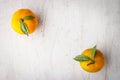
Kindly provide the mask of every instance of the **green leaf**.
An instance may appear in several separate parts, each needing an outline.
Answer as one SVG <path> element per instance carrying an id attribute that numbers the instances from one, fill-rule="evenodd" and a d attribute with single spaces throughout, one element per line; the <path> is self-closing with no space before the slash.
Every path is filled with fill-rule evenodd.
<path id="1" fill-rule="evenodd" d="M 96 44 L 92 49 L 91 53 L 91 57 L 94 58 L 95 57 L 96 49 Z"/>
<path id="2" fill-rule="evenodd" d="M 73 59 L 80 62 L 91 60 L 89 58 L 89 57 L 86 56 L 82 54 L 77 56 Z"/>
<path id="3" fill-rule="evenodd" d="M 30 16 L 26 16 L 22 19 L 25 20 L 30 20 L 36 17 Z"/>
<path id="4" fill-rule="evenodd" d="M 23 19 L 20 19 L 20 27 L 23 33 L 27 35 L 28 37 L 29 35 L 29 31 L 27 26 L 23 21 Z"/>

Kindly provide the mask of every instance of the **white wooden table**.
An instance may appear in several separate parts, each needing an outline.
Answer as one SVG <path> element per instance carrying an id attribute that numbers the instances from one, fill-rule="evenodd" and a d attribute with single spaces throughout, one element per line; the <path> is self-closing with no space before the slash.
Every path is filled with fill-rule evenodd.
<path id="1" fill-rule="evenodd" d="M 120 76 L 120 20 L 120 0 L 0 0 L 0 80 L 119 80 Z M 39 26 L 35 32 L 28 37 L 26 36 L 20 35 L 14 32 L 11 27 L 11 19 L 13 12 L 20 8 L 29 8 L 38 16 L 39 20 Z M 84 49 L 95 46 L 93 45 L 97 44 L 97 48 L 98 48 L 104 53 L 106 60 L 106 64 L 104 68 L 100 71 L 96 73 L 88 73 L 82 70 L 78 63 L 72 59 L 77 55 L 81 53 Z"/>

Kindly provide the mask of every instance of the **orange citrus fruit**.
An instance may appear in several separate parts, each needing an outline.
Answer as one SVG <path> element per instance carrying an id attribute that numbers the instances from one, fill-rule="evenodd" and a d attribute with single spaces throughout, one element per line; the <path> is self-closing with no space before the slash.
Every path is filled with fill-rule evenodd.
<path id="1" fill-rule="evenodd" d="M 98 49 L 94 50 L 95 52 L 94 57 L 91 57 L 94 55 L 91 55 L 93 49 L 91 48 L 87 49 L 86 50 L 82 52 L 82 54 L 75 57 L 74 59 L 77 61 L 79 61 L 80 65 L 85 71 L 90 72 L 97 72 L 103 68 L 104 64 L 104 57 L 103 53 L 99 50 Z"/>
<path id="2" fill-rule="evenodd" d="M 100 68 L 101 70 L 104 65 L 104 57 L 102 52 L 98 50 L 96 50 L 95 56 L 93 60 L 96 62 L 93 64 L 87 65 L 90 63 L 90 59 L 89 61 L 80 62 L 81 67 L 86 71 L 91 72 L 96 72 L 100 70 Z M 90 54 L 91 54 L 92 49 L 88 49 L 84 51 L 83 51 L 82 55 L 83 53 L 84 55 L 90 57 L 88 58 L 92 59 Z"/>
<path id="3" fill-rule="evenodd" d="M 11 24 L 14 31 L 20 34 L 27 34 L 27 35 L 32 33 L 33 32 L 34 32 L 38 25 L 38 20 L 36 16 L 31 10 L 27 9 L 20 9 L 18 10 L 13 14 Z"/>

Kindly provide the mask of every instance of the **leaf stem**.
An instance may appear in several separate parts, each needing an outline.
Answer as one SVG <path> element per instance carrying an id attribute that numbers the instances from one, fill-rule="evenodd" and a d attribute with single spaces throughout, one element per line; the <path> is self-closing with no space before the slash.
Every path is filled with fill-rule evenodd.
<path id="1" fill-rule="evenodd" d="M 95 63 L 95 61 L 91 59 L 90 60 L 91 62 L 86 65 L 88 66 Z"/>

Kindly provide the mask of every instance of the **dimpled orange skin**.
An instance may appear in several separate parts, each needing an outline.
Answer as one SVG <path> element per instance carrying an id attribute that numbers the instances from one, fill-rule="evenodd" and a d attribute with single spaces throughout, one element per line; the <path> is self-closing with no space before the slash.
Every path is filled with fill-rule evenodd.
<path id="1" fill-rule="evenodd" d="M 88 66 L 86 65 L 90 63 L 90 59 L 89 61 L 80 62 L 81 67 L 86 71 L 89 72 L 97 72 L 103 68 L 104 64 L 104 56 L 102 52 L 98 50 L 96 50 L 95 56 L 93 60 L 96 62 L 93 64 L 88 65 Z M 91 57 L 91 53 L 92 49 L 88 49 L 84 51 L 83 51 L 82 55 L 83 54 L 87 56 L 91 59 L 93 59 Z"/>
<path id="2" fill-rule="evenodd" d="M 13 14 L 11 24 L 14 31 L 20 34 L 25 34 L 21 31 L 20 24 L 20 18 L 22 18 L 26 16 L 33 16 L 34 18 L 30 20 L 24 20 L 24 22 L 27 26 L 29 31 L 29 34 L 33 32 L 34 32 L 38 25 L 38 20 L 34 13 L 30 10 L 28 9 L 20 9 L 18 10 Z"/>

